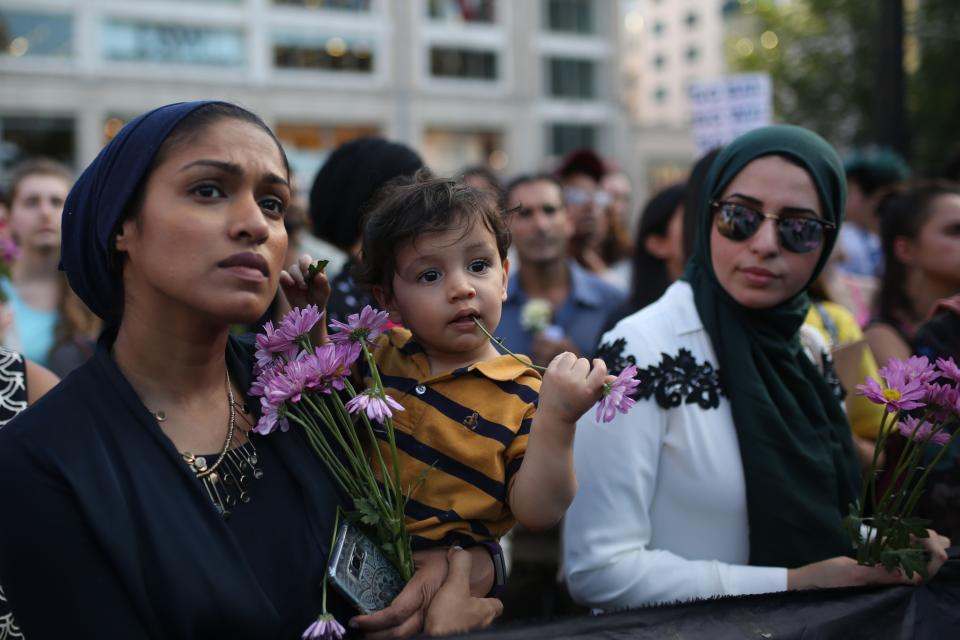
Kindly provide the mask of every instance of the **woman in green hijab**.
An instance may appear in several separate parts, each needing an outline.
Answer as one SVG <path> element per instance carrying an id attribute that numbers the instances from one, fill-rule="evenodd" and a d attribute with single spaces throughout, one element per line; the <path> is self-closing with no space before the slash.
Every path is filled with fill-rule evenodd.
<path id="1" fill-rule="evenodd" d="M 845 173 L 834 149 L 816 134 L 798 127 L 774 126 L 748 132 L 723 149 L 710 169 L 699 208 L 696 248 L 682 280 L 671 286 L 660 300 L 620 322 L 604 339 L 599 353 L 613 373 L 637 364 L 637 407 L 603 425 L 585 415 L 578 429 L 574 455 L 580 488 L 565 520 L 565 572 L 572 595 L 586 605 L 606 609 L 677 600 L 822 587 L 906 581 L 879 568 L 857 566 L 840 522 L 859 493 L 859 479 L 848 423 L 832 387 L 800 344 L 799 334 L 809 303 L 806 292 L 827 260 L 842 222 L 845 200 Z M 948 539 L 931 536 L 931 575 L 943 564 Z"/>

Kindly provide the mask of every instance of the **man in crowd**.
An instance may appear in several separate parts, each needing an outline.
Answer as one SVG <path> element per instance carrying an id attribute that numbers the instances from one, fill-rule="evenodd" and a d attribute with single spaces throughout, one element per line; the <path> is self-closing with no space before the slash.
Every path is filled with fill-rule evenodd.
<path id="1" fill-rule="evenodd" d="M 551 175 L 522 176 L 513 180 L 507 188 L 506 199 L 508 209 L 513 209 L 510 225 L 517 262 L 512 268 L 508 285 L 508 293 L 497 334 L 512 351 L 530 356 L 534 363 L 544 366 L 559 353 L 568 350 L 590 359 L 595 352 L 600 332 L 608 313 L 623 302 L 625 295 L 615 287 L 589 272 L 568 257 L 567 248 L 574 231 L 574 222 L 564 204 L 561 186 Z"/>

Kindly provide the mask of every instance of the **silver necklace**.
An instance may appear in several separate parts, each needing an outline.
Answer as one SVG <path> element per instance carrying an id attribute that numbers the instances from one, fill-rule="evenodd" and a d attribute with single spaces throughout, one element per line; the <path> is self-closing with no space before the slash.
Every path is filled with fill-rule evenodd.
<path id="1" fill-rule="evenodd" d="M 212 464 L 208 464 L 205 456 L 197 456 L 190 452 L 181 452 L 181 457 L 201 482 L 215 508 L 225 519 L 229 519 L 233 508 L 238 504 L 251 501 L 248 486 L 251 479 L 261 479 L 263 474 L 256 448 L 248 432 L 246 442 L 234 448 L 237 433 L 236 422 L 236 405 L 228 370 L 226 376 L 226 383 L 229 412 L 227 435 L 220 453 Z M 153 416 L 160 422 L 167 420 L 164 411 L 155 411 Z"/>

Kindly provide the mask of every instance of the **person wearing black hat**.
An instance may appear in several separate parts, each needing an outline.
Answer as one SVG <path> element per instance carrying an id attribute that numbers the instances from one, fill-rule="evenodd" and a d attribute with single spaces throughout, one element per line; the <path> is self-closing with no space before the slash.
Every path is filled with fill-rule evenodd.
<path id="1" fill-rule="evenodd" d="M 323 304 L 330 288 L 321 274 L 308 289 L 299 275 L 309 257 L 289 273 L 282 269 L 287 240 L 282 217 L 290 199 L 289 170 L 280 142 L 258 116 L 229 103 L 202 101 L 162 106 L 129 122 L 82 174 L 65 202 L 61 264 L 74 291 L 108 325 L 92 358 L 0 432 L 0 583 L 26 638 L 287 638 L 299 636 L 322 609 L 322 584 L 337 510 L 344 500 L 298 429 L 263 437 L 251 433 L 260 407 L 246 402 L 255 363 L 252 340 L 231 337 L 231 326 L 260 318 L 281 284 L 291 305 Z M 407 636 L 422 629 L 425 610 L 446 576 L 465 582 L 464 568 L 441 553 L 427 558 L 392 607 L 353 620 L 364 631 L 388 630 L 394 636 Z M 489 592 L 494 569 L 487 552 L 480 548 L 473 563 L 476 592 Z M 489 614 L 496 605 L 479 597 L 453 612 L 462 630 L 464 612 L 474 605 Z M 351 613 L 344 600 L 331 593 L 329 609 L 343 621 Z M 433 630 L 450 629 L 446 619 Z"/>
<path id="2" fill-rule="evenodd" d="M 363 216 L 375 195 L 384 185 L 400 177 L 410 177 L 423 167 L 423 162 L 417 153 L 405 145 L 380 138 L 361 138 L 343 144 L 332 153 L 316 175 L 310 194 L 310 217 L 315 235 L 345 252 L 348 257 L 342 269 L 332 276 L 330 297 L 327 308 L 328 318 L 344 322 L 350 314 L 357 313 L 365 306 L 377 306 L 371 294 L 355 284 L 352 272 L 358 264 Z"/>

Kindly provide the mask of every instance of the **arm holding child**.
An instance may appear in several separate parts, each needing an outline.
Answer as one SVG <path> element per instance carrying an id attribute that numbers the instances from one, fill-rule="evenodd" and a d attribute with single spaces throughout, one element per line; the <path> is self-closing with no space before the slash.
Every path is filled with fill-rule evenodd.
<path id="1" fill-rule="evenodd" d="M 539 404 L 533 422 L 523 463 L 517 473 L 509 495 L 509 504 L 512 512 L 521 524 L 531 530 L 545 529 L 557 524 L 576 494 L 577 484 L 573 461 L 573 442 L 577 420 L 601 398 L 604 383 L 609 379 L 605 363 L 598 359 L 591 362 L 567 352 L 554 357 L 543 376 Z"/>

